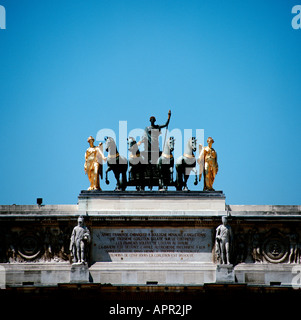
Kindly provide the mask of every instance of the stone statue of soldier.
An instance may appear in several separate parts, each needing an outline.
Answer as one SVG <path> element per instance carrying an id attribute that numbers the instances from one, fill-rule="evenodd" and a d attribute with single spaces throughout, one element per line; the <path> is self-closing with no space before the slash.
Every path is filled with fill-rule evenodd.
<path id="1" fill-rule="evenodd" d="M 89 229 L 84 225 L 84 219 L 81 215 L 78 219 L 78 225 L 73 229 L 70 241 L 70 252 L 73 258 L 73 263 L 80 264 L 85 264 L 86 262 L 86 255 L 88 247 L 88 245 L 90 242 L 91 238 Z"/>
<path id="2" fill-rule="evenodd" d="M 230 261 L 230 255 L 233 239 L 233 235 L 232 230 L 229 224 L 226 216 L 222 216 L 222 224 L 217 227 L 216 232 L 216 250 L 218 258 L 220 264 L 231 264 Z"/>

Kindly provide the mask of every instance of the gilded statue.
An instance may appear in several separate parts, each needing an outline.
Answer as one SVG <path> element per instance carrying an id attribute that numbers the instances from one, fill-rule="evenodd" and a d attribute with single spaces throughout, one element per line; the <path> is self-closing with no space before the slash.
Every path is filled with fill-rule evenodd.
<path id="1" fill-rule="evenodd" d="M 207 141 L 208 145 L 208 146 L 203 148 L 203 147 L 200 143 L 199 146 L 199 156 L 198 160 L 199 166 L 199 181 L 201 180 L 202 174 L 203 172 L 204 176 L 204 186 L 203 190 L 206 191 L 214 191 L 213 185 L 215 178 L 216 175 L 218 171 L 217 154 L 212 145 L 214 141 L 212 137 L 208 137 Z"/>
<path id="2" fill-rule="evenodd" d="M 102 163 L 107 160 L 103 153 L 103 144 L 101 143 L 100 142 L 98 146 L 94 146 L 94 139 L 91 135 L 87 140 L 90 146 L 89 147 L 86 151 L 85 156 L 85 162 L 84 166 L 85 174 L 87 174 L 90 182 L 90 186 L 87 190 L 101 190 L 100 186 L 99 177 L 103 178 L 103 167 Z"/>

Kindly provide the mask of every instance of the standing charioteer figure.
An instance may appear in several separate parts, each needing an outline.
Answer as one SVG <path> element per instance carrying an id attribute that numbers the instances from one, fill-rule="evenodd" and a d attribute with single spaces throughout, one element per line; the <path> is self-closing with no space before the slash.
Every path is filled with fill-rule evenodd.
<path id="1" fill-rule="evenodd" d="M 168 114 L 168 118 L 165 124 L 163 125 L 159 125 L 155 124 L 156 120 L 157 119 L 153 116 L 150 117 L 150 121 L 151 125 L 146 127 L 144 131 L 144 136 L 143 136 L 141 141 L 137 142 L 139 147 L 141 143 L 144 143 L 144 149 L 147 150 L 148 159 L 148 163 L 152 164 L 156 164 L 158 159 L 160 155 L 159 141 L 159 137 L 161 133 L 161 129 L 167 127 L 168 127 L 170 121 L 171 115 L 171 110 L 169 110 Z"/>
<path id="2" fill-rule="evenodd" d="M 137 144 L 139 147 L 143 142 L 144 146 L 144 150 L 142 153 L 144 159 L 145 169 L 144 169 L 146 185 L 152 190 L 153 186 L 159 185 L 159 174 L 157 165 L 159 157 L 160 157 L 161 153 L 159 146 L 159 137 L 161 133 L 161 129 L 166 127 L 167 129 L 169 124 L 171 116 L 171 109 L 168 113 L 168 118 L 165 124 L 161 125 L 156 125 L 156 118 L 153 116 L 150 117 L 150 125 L 145 128 L 144 133 L 141 140 Z M 164 145 L 165 145 L 167 130 L 166 131 Z"/>

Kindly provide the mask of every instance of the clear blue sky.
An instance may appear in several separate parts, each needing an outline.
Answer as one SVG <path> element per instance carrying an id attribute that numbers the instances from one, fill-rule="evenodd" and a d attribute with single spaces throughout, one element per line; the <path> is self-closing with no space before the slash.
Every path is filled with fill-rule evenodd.
<path id="1" fill-rule="evenodd" d="M 61 1 L 53 0 L 0 0 L 6 11 L 6 30 L 0 30 L 0 134 L 1 138 L 0 177 L 0 204 L 35 204 L 37 197 L 44 197 L 44 204 L 75 204 L 80 190 L 88 188 L 89 184 L 83 168 L 88 135 L 96 136 L 99 129 L 110 128 L 118 133 L 119 120 L 127 121 L 129 130 L 147 126 L 151 115 L 156 116 L 158 124 L 166 122 L 168 109 L 172 110 L 170 129 L 205 129 L 205 137 L 214 137 L 220 169 L 215 182 L 215 189 L 224 191 L 227 204 L 300 204 L 300 165 L 301 51 L 301 29 L 295 31 L 291 25 L 293 6 L 301 2 L 296 0 L 193 1 L 189 0 L 109 0 Z M 101 180 L 101 186 L 106 190 L 114 188 L 114 180 L 111 174 L 109 188 Z M 202 184 L 195 187 L 190 183 L 191 190 L 202 190 Z"/>

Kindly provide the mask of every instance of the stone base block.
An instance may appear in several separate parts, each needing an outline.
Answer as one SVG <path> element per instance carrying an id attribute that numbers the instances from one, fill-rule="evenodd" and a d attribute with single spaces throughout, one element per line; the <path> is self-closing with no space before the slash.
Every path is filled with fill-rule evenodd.
<path id="1" fill-rule="evenodd" d="M 129 263 L 99 262 L 101 263 L 96 263 L 90 267 L 90 273 L 93 283 L 109 283 L 113 285 L 137 285 L 156 284 L 160 285 L 164 284 L 169 285 L 200 285 L 206 283 L 215 283 L 215 274 L 216 266 L 212 263 L 157 263 L 153 264 L 137 263 Z"/>
<path id="2" fill-rule="evenodd" d="M 70 269 L 71 267 L 69 263 L 18 263 L 14 264 L 4 263 L 0 265 L 2 270 L 5 274 L 5 279 L 6 285 L 56 285 L 59 283 L 70 283 Z"/>
<path id="3" fill-rule="evenodd" d="M 158 191 L 145 191 L 137 192 L 125 191 L 121 192 L 103 191 L 88 191 L 82 190 L 78 198 L 78 208 L 79 212 L 89 212 L 89 214 L 104 215 L 124 214 L 129 215 L 146 215 L 158 213 L 162 215 L 179 214 L 188 213 L 197 214 L 201 211 L 225 211 L 225 196 L 222 191 L 216 191 L 212 192 L 206 191 L 191 191 L 189 192 L 175 191 L 162 192 Z"/>
<path id="4" fill-rule="evenodd" d="M 70 271 L 70 282 L 80 283 L 84 283 L 89 282 L 89 269 L 87 265 L 85 264 L 73 264 Z"/>
<path id="5" fill-rule="evenodd" d="M 237 282 L 250 284 L 255 285 L 284 285 L 289 286 L 294 285 L 298 278 L 298 275 L 301 271 L 301 266 L 298 264 L 265 264 L 255 263 L 249 264 L 243 263 L 235 266 L 235 274 Z"/>
<path id="6" fill-rule="evenodd" d="M 216 270 L 216 283 L 233 283 L 235 282 L 235 278 L 233 265 L 228 265 L 224 264 L 226 265 L 217 265 Z"/>

